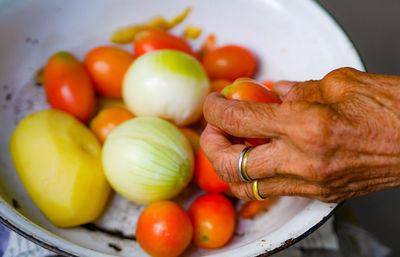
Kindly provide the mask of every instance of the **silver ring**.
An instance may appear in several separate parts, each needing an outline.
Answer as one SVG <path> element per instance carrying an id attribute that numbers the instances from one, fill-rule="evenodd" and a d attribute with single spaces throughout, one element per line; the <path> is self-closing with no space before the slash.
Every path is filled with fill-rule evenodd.
<path id="1" fill-rule="evenodd" d="M 239 157 L 238 166 L 238 173 L 242 181 L 245 182 L 254 181 L 248 176 L 247 169 L 247 159 L 249 152 L 254 148 L 250 147 L 247 147 L 243 149 Z"/>

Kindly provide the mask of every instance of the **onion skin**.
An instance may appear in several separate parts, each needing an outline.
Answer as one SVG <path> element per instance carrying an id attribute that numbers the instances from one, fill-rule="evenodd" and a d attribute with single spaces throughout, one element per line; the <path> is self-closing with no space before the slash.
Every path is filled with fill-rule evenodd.
<path id="1" fill-rule="evenodd" d="M 155 117 L 138 117 L 127 121 L 116 127 L 106 139 L 102 152 L 103 167 L 107 178 L 114 190 L 129 200 L 140 203 L 149 203 L 173 198 L 183 190 L 190 181 L 193 175 L 194 158 L 191 147 L 188 141 L 178 128 L 169 122 Z"/>

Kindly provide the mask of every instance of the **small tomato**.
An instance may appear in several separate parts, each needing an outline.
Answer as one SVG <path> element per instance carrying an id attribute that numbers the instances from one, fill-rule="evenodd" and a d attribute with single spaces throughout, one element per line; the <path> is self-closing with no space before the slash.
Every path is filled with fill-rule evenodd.
<path id="1" fill-rule="evenodd" d="M 223 79 L 232 81 L 238 78 L 243 77 L 251 77 L 255 72 L 257 67 L 257 63 L 256 59 L 252 53 L 248 50 L 242 47 L 234 45 L 227 45 L 207 52 L 202 61 L 203 65 L 205 68 L 211 79 Z"/>
<path id="2" fill-rule="evenodd" d="M 178 37 L 167 32 L 162 30 L 156 29 L 148 29 L 138 33 L 135 38 L 134 47 L 134 52 L 137 57 L 149 52 L 157 50 L 167 49 L 171 49 L 183 52 L 193 56 L 196 56 L 192 49 L 190 45 L 187 43 L 185 39 Z"/>
<path id="3" fill-rule="evenodd" d="M 105 140 L 115 127 L 127 120 L 134 118 L 134 115 L 127 110 L 122 108 L 116 107 L 112 107 L 114 108 L 109 108 L 101 110 L 92 120 L 90 124 L 90 128 L 94 133 L 102 144 Z"/>
<path id="4" fill-rule="evenodd" d="M 224 88 L 221 93 L 228 99 L 232 99 L 244 101 L 250 101 L 268 103 L 281 103 L 279 96 L 269 89 L 256 81 L 252 79 L 248 78 L 241 78 L 234 81 L 231 85 Z"/>
<path id="5" fill-rule="evenodd" d="M 102 95 L 117 98 L 121 98 L 122 94 L 122 82 L 126 71 L 133 61 L 134 59 L 133 55 L 127 51 L 113 46 L 102 46 L 92 49 L 86 56 L 84 62 L 85 66 L 94 82 L 95 90 Z"/>
<path id="6" fill-rule="evenodd" d="M 272 206 L 276 204 L 280 198 L 276 196 L 272 196 L 264 200 L 257 200 L 249 201 L 243 204 L 240 209 L 238 213 L 238 214 L 241 218 L 248 219 L 252 219 L 257 216 L 257 215 L 263 211 L 265 211 L 269 210 Z"/>
<path id="7" fill-rule="evenodd" d="M 207 194 L 199 197 L 194 201 L 189 210 L 189 216 L 193 225 L 193 241 L 196 246 L 203 248 L 217 248 L 221 247 L 227 243 L 233 235 L 235 228 L 235 212 L 232 203 L 224 196 L 220 194 Z"/>
<path id="8" fill-rule="evenodd" d="M 152 203 L 145 208 L 138 219 L 136 233 L 136 239 L 140 246 L 149 254 L 156 257 L 175 257 L 180 255 L 187 247 L 191 241 L 193 230 L 191 222 L 188 215 L 184 209 L 177 204 L 171 201 L 162 201 L 160 202 Z"/>
<path id="9" fill-rule="evenodd" d="M 241 78 L 234 81 L 233 84 L 224 88 L 221 93 L 228 99 L 232 99 L 244 101 L 251 101 L 269 103 L 281 103 L 280 98 L 276 94 L 266 87 L 260 84 L 254 80 L 249 78 Z M 251 146 L 255 146 L 264 144 L 269 143 L 270 139 L 266 138 L 245 138 L 245 143 Z"/>
<path id="10" fill-rule="evenodd" d="M 65 52 L 59 52 L 50 57 L 44 69 L 44 86 L 48 103 L 49 103 L 52 108 L 61 110 L 70 113 L 80 120 L 85 123 L 89 121 L 95 109 L 95 93 L 89 76 L 84 67 L 71 53 Z"/>
<path id="11" fill-rule="evenodd" d="M 275 83 L 276 82 L 269 80 L 267 80 L 260 83 L 263 85 L 272 91 L 273 91 L 273 87 Z"/>

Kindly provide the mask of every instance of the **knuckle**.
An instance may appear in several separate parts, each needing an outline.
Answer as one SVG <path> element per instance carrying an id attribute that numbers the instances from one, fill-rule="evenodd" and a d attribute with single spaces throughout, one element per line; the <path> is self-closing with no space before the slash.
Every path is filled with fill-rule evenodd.
<path id="1" fill-rule="evenodd" d="M 331 143 L 330 141 L 332 138 L 332 120 L 334 114 L 329 110 L 325 108 L 316 107 L 311 109 L 304 115 L 307 117 L 303 122 L 301 131 L 300 135 L 303 143 L 307 146 L 311 146 L 313 151 L 320 152 L 325 152 L 329 147 Z"/>
<path id="2" fill-rule="evenodd" d="M 208 121 L 211 116 L 211 115 L 215 113 L 215 102 L 212 96 L 210 94 L 206 99 L 203 106 L 203 114 L 206 120 Z"/>
<path id="3" fill-rule="evenodd" d="M 316 138 L 314 139 L 319 139 L 315 142 L 320 143 L 319 141 L 325 141 L 322 139 L 324 139 L 329 135 L 327 135 L 329 131 L 328 126 L 327 118 L 328 120 L 328 118 L 325 112 L 318 108 L 313 110 L 310 116 L 314 118 L 311 121 L 308 126 L 308 133 L 307 133 L 310 138 L 311 139 Z"/>
<path id="4" fill-rule="evenodd" d="M 284 98 L 284 101 L 288 101 L 305 100 L 311 100 L 309 101 L 317 100 L 321 99 L 319 82 L 311 80 L 312 81 L 308 81 L 295 84 L 295 85 Z"/>
<path id="5" fill-rule="evenodd" d="M 352 89 L 354 88 L 354 81 L 359 81 L 360 76 L 361 72 L 352 68 L 345 67 L 345 68 L 336 69 L 327 74 L 321 81 L 321 89 L 325 97 L 329 100 L 338 100 L 339 98 L 343 98 L 352 93 Z"/>
<path id="6" fill-rule="evenodd" d="M 306 89 L 303 85 L 304 84 L 298 83 L 291 89 L 285 97 L 285 101 L 293 101 L 298 99 L 302 99 L 305 93 L 304 92 L 305 88 Z"/>
<path id="7" fill-rule="evenodd" d="M 226 131 L 235 136 L 236 133 L 235 133 L 238 129 L 240 125 L 240 119 L 237 118 L 243 116 L 242 114 L 245 107 L 243 103 L 237 102 L 233 104 L 226 105 L 223 111 L 224 123 L 224 127 Z"/>
<path id="8" fill-rule="evenodd" d="M 357 75 L 358 71 L 353 68 L 348 67 L 344 67 L 342 68 L 336 69 L 327 74 L 322 80 L 322 83 L 325 84 L 329 84 L 334 83 L 341 82 L 345 79 L 349 77 L 353 77 L 353 76 Z"/>

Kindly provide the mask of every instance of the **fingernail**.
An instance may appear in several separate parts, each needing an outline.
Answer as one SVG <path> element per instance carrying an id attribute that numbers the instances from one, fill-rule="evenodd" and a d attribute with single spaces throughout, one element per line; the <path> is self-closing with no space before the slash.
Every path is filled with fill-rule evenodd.
<path id="1" fill-rule="evenodd" d="M 273 90 L 281 97 L 286 95 L 292 88 L 296 83 L 297 82 L 283 80 L 281 81 L 277 81 L 273 86 Z"/>

